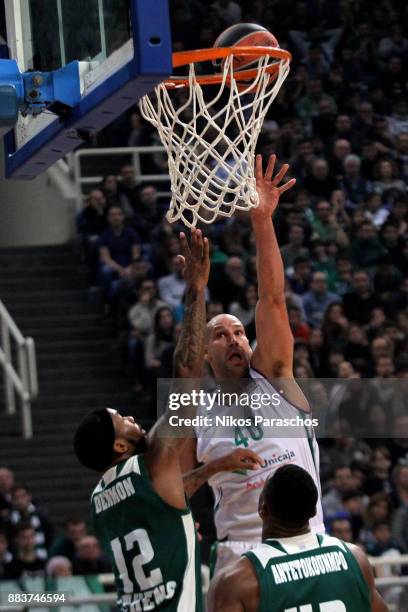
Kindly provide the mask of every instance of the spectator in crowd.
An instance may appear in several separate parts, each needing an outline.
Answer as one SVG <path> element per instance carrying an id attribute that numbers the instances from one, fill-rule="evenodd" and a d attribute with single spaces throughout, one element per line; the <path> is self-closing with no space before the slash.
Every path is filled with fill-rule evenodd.
<path id="1" fill-rule="evenodd" d="M 373 309 L 378 305 L 378 300 L 371 289 L 370 284 L 370 280 L 367 272 L 363 270 L 356 270 L 353 274 L 353 290 L 343 295 L 343 304 L 345 315 L 350 321 L 362 324 L 368 324 L 371 318 Z"/>
<path id="2" fill-rule="evenodd" d="M 346 248 L 349 244 L 349 239 L 337 220 L 335 211 L 329 201 L 322 200 L 317 202 L 316 207 L 316 217 L 313 222 L 312 225 L 315 237 L 324 242 L 335 242 L 340 248 Z"/>
<path id="3" fill-rule="evenodd" d="M 9 578 L 12 570 L 10 572 L 10 564 L 13 560 L 13 556 L 9 549 L 9 544 L 7 536 L 4 531 L 0 531 L 0 580 L 5 580 Z"/>
<path id="4" fill-rule="evenodd" d="M 138 202 L 136 210 L 134 211 L 133 224 L 137 232 L 140 236 L 143 242 L 148 242 L 152 231 L 161 222 L 161 215 L 158 206 L 158 193 L 156 188 L 152 185 L 145 185 L 140 188 Z"/>
<path id="5" fill-rule="evenodd" d="M 131 328 L 133 337 L 145 340 L 149 334 L 153 331 L 154 319 L 156 313 L 158 309 L 166 305 L 164 301 L 160 300 L 157 296 L 157 287 L 153 280 L 146 279 L 141 284 L 139 292 L 139 299 L 131 308 L 128 313 L 128 318 Z"/>
<path id="6" fill-rule="evenodd" d="M 383 159 L 378 162 L 376 169 L 376 179 L 374 182 L 374 190 L 382 196 L 385 197 L 388 195 L 390 190 L 398 190 L 405 194 L 406 188 L 404 181 L 400 179 L 398 167 L 394 161 L 390 159 Z"/>
<path id="7" fill-rule="evenodd" d="M 299 339 L 306 341 L 309 341 L 311 331 L 309 326 L 302 320 L 302 313 L 300 309 L 295 306 L 288 306 L 288 313 L 289 321 L 292 333 L 295 341 Z"/>
<path id="8" fill-rule="evenodd" d="M 113 174 L 109 174 L 104 176 L 100 185 L 100 188 L 106 200 L 108 209 L 111 206 L 120 206 L 120 197 L 117 177 Z M 107 222 L 106 227 L 107 229 Z"/>
<path id="9" fill-rule="evenodd" d="M 339 296 L 329 291 L 328 290 L 327 275 L 322 272 L 314 272 L 312 276 L 310 287 L 310 291 L 304 294 L 303 299 L 303 304 L 308 324 L 312 327 L 317 327 L 322 323 L 325 311 L 332 302 L 339 301 Z"/>
<path id="10" fill-rule="evenodd" d="M 403 97 L 396 100 L 394 104 L 390 108 L 387 119 L 388 121 L 389 132 L 394 139 L 394 143 L 398 153 L 399 147 L 398 148 L 399 136 L 408 134 L 408 105 L 406 99 Z"/>
<path id="11" fill-rule="evenodd" d="M 53 578 L 60 577 L 67 577 L 72 576 L 72 563 L 69 558 L 62 556 L 54 556 L 47 562 L 46 569 L 46 575 Z"/>
<path id="12" fill-rule="evenodd" d="M 403 264 L 401 251 L 402 249 L 402 242 L 398 233 L 398 224 L 390 220 L 383 225 L 381 229 L 381 236 L 382 242 L 388 253 L 394 265 L 402 271 L 401 268 L 402 262 Z"/>
<path id="13" fill-rule="evenodd" d="M 349 323 L 348 322 L 344 315 L 342 304 L 339 302 L 332 302 L 327 308 L 322 321 L 323 347 L 324 354 L 328 354 L 329 350 L 337 350 L 342 351 L 344 347 Z"/>
<path id="14" fill-rule="evenodd" d="M 352 537 L 353 541 L 357 541 L 359 538 L 363 524 L 364 505 L 366 500 L 361 490 L 357 489 L 356 490 L 344 493 L 342 497 L 343 506 L 348 513 L 352 531 Z M 361 475 L 361 481 L 365 478 Z"/>
<path id="15" fill-rule="evenodd" d="M 384 356 L 388 357 L 389 356 L 393 356 L 393 343 L 390 338 L 382 334 L 378 334 L 372 341 L 371 345 L 371 349 L 372 355 L 375 360 L 380 358 Z"/>
<path id="16" fill-rule="evenodd" d="M 343 164 L 344 166 L 344 175 L 340 182 L 340 186 L 345 195 L 347 208 L 352 209 L 364 202 L 367 195 L 371 193 L 373 187 L 370 181 L 363 177 L 361 173 L 361 161 L 360 157 L 354 154 L 350 154 L 345 157 Z"/>
<path id="17" fill-rule="evenodd" d="M 406 77 L 402 60 L 402 58 L 397 55 L 390 55 L 381 74 L 381 84 L 383 89 L 388 92 L 388 96 L 391 100 L 395 101 L 401 98 L 405 92 L 406 82 Z"/>
<path id="18" fill-rule="evenodd" d="M 381 38 L 378 49 L 378 55 L 381 60 L 387 60 L 391 56 L 395 56 L 406 57 L 408 50 L 408 39 L 403 36 L 401 25 L 399 23 L 395 23 L 390 26 L 389 35 Z"/>
<path id="19" fill-rule="evenodd" d="M 303 257 L 295 257 L 293 264 L 293 274 L 289 278 L 290 287 L 294 293 L 298 295 L 302 295 L 308 291 L 310 285 L 311 273 L 311 266 L 310 259 Z"/>
<path id="20" fill-rule="evenodd" d="M 292 171 L 295 177 L 303 183 L 303 182 L 308 174 L 309 168 L 312 164 L 316 157 L 314 153 L 313 145 L 311 141 L 307 139 L 304 139 L 297 143 L 297 149 L 295 153 L 292 165 Z M 307 190 L 304 190 L 304 193 L 307 197 L 308 193 Z"/>
<path id="21" fill-rule="evenodd" d="M 373 533 L 374 526 L 380 522 L 385 522 L 391 525 L 392 513 L 393 510 L 389 495 L 383 491 L 372 495 L 365 510 L 364 517 L 364 526 L 359 535 L 359 539 L 367 550 L 375 548 L 375 539 Z"/>
<path id="22" fill-rule="evenodd" d="M 120 201 L 120 205 L 126 210 L 136 210 L 139 194 L 138 185 L 136 179 L 135 169 L 131 164 L 126 164 L 120 169 L 120 173 L 118 186 L 118 190 Z"/>
<path id="23" fill-rule="evenodd" d="M 352 154 L 351 144 L 348 140 L 344 139 L 337 139 L 333 144 L 331 155 L 330 166 L 333 175 L 340 179 L 344 175 L 345 169 L 345 162 L 346 158 Z"/>
<path id="24" fill-rule="evenodd" d="M 364 177 L 371 182 L 375 181 L 376 171 L 376 165 L 380 154 L 379 147 L 378 143 L 371 139 L 367 139 L 362 142 L 361 161 L 361 172 Z"/>
<path id="25" fill-rule="evenodd" d="M 350 258 L 348 254 L 343 252 L 341 252 L 337 255 L 335 264 L 336 266 L 335 278 L 333 284 L 334 291 L 341 297 L 351 290 L 352 286 L 352 274 L 353 266 Z"/>
<path id="26" fill-rule="evenodd" d="M 101 267 L 101 279 L 105 294 L 108 299 L 112 299 L 114 295 L 118 279 L 128 277 L 131 272 L 131 264 L 133 259 L 137 259 L 140 254 L 140 240 L 136 233 L 131 229 L 125 226 L 124 221 L 124 214 L 121 208 L 117 206 L 112 206 L 109 211 L 108 216 L 109 229 L 101 234 L 99 242 L 99 248 Z"/>
<path id="27" fill-rule="evenodd" d="M 77 217 L 78 232 L 89 240 L 99 237 L 101 233 L 108 228 L 107 215 L 107 200 L 102 190 L 95 189 L 90 192 L 90 195 L 86 198 L 84 207 Z"/>
<path id="28" fill-rule="evenodd" d="M 372 541 L 367 542 L 366 548 L 368 553 L 369 554 L 375 557 L 382 556 L 386 553 L 393 552 L 398 554 L 400 551 L 398 548 L 398 544 L 393 540 L 389 523 L 383 520 L 380 520 L 375 523 L 372 528 Z"/>
<path id="29" fill-rule="evenodd" d="M 145 146 L 150 144 L 149 140 L 149 132 L 147 124 L 143 121 L 141 116 L 139 112 L 135 111 L 130 113 L 130 131 L 128 139 L 127 146 L 132 147 Z M 145 170 L 144 165 L 142 165 L 142 169 Z"/>
<path id="30" fill-rule="evenodd" d="M 408 464 L 398 463 L 394 468 L 392 474 L 392 480 L 394 488 L 393 492 L 394 507 L 408 506 Z M 404 446 L 398 449 L 399 444 L 398 443 L 400 439 L 396 438 L 396 447 L 397 447 L 391 455 L 395 462 L 395 456 L 399 454 L 399 459 L 406 457 L 408 455 L 406 438 L 404 438 Z M 401 419 L 397 419 L 394 427 L 396 435 L 399 435 L 397 428 L 400 425 Z M 405 455 L 402 454 L 405 445 Z M 408 417 L 403 417 L 401 418 L 405 419 Z M 401 453 L 397 453 L 399 449 Z"/>
<path id="31" fill-rule="evenodd" d="M 358 267 L 372 269 L 377 263 L 381 256 L 387 253 L 386 252 L 384 247 L 379 240 L 374 224 L 368 220 L 362 223 L 358 228 L 356 237 L 353 241 L 351 247 L 351 254 L 354 264 Z"/>
<path id="32" fill-rule="evenodd" d="M 322 332 L 320 328 L 313 328 L 310 332 L 308 343 L 310 354 L 310 363 L 312 367 L 312 375 L 321 376 L 324 356 L 323 353 L 323 336 Z"/>
<path id="33" fill-rule="evenodd" d="M 382 205 L 381 194 L 374 192 L 367 195 L 365 199 L 366 218 L 377 228 L 381 228 L 382 225 L 386 222 L 388 217 L 390 213 L 389 209 Z"/>
<path id="34" fill-rule="evenodd" d="M 334 470 L 332 485 L 328 491 L 328 492 L 323 495 L 322 501 L 324 516 L 328 518 L 332 517 L 338 512 L 344 511 L 342 500 L 342 496 L 345 494 L 355 490 L 355 484 L 350 467 L 347 465 L 339 465 Z"/>
<path id="35" fill-rule="evenodd" d="M 229 309 L 229 313 L 237 317 L 246 328 L 249 325 L 253 322 L 255 314 L 255 308 L 257 301 L 257 287 L 253 284 L 248 284 L 239 297 L 237 301 L 231 303 Z"/>
<path id="36" fill-rule="evenodd" d="M 326 100 L 330 103 L 333 113 L 337 111 L 336 103 L 332 97 L 323 92 L 320 79 L 309 79 L 307 85 L 305 94 L 296 102 L 295 107 L 296 113 L 305 125 L 310 126 L 313 118 L 318 115 L 320 108 L 320 103 L 322 100 Z"/>
<path id="37" fill-rule="evenodd" d="M 378 493 L 385 493 L 387 494 L 391 492 L 391 487 L 390 472 L 392 463 L 389 449 L 385 446 L 379 446 L 373 449 L 371 457 L 370 468 L 364 484 L 364 489 L 367 494 L 373 496 Z M 381 419 L 381 426 L 377 432 L 382 434 L 387 431 L 386 420 Z M 376 404 L 369 409 L 371 414 L 377 405 L 381 410 L 381 415 L 385 415 L 384 408 L 380 405 Z M 372 431 L 370 426 L 368 430 L 370 434 L 375 435 L 376 431 Z M 384 499 L 384 497 L 379 497 L 376 499 Z"/>
<path id="38" fill-rule="evenodd" d="M 333 142 L 340 139 L 345 140 L 351 143 L 356 140 L 355 130 L 353 130 L 352 121 L 350 115 L 341 113 L 336 116 L 335 122 L 335 126 L 333 136 Z"/>
<path id="39" fill-rule="evenodd" d="M 401 237 L 406 236 L 408 232 L 408 198 L 405 196 L 397 194 L 392 206 L 391 211 L 390 221 L 394 223 L 397 227 L 398 231 L 398 235 Z"/>
<path id="40" fill-rule="evenodd" d="M 290 226 L 288 236 L 288 244 L 282 247 L 281 252 L 285 270 L 292 269 L 294 264 L 294 261 L 299 258 L 308 259 L 309 255 L 309 250 L 305 245 L 305 234 L 303 226 L 301 225 L 294 224 Z"/>
<path id="41" fill-rule="evenodd" d="M 404 554 L 408 554 L 408 505 L 403 503 L 396 511 L 393 517 L 392 524 L 392 537 L 400 551 Z"/>
<path id="42" fill-rule="evenodd" d="M 114 299 L 112 303 L 112 308 L 116 316 L 118 333 L 121 333 L 124 329 L 128 330 L 128 311 L 138 300 L 140 290 L 143 282 L 152 278 L 152 270 L 151 265 L 141 257 L 133 258 L 128 275 L 120 278 L 115 286 Z"/>
<path id="43" fill-rule="evenodd" d="M 339 512 L 330 520 L 330 535 L 341 540 L 347 542 L 352 543 L 354 542 L 351 523 L 348 513 L 344 512 Z"/>
<path id="44" fill-rule="evenodd" d="M 41 553 L 36 544 L 36 533 L 34 528 L 28 523 L 21 523 L 16 527 L 15 548 L 15 554 L 8 567 L 7 573 L 9 579 L 19 579 L 27 576 L 31 577 L 38 576 L 44 576 L 46 561 L 46 555 Z"/>
<path id="45" fill-rule="evenodd" d="M 145 362 L 147 371 L 148 383 L 149 388 L 152 392 L 154 385 L 156 376 L 161 366 L 163 352 L 167 347 L 173 343 L 174 337 L 174 318 L 171 309 L 166 306 L 157 309 L 154 319 L 154 330 L 147 338 L 145 345 Z"/>
<path id="46" fill-rule="evenodd" d="M 12 490 L 12 504 L 13 508 L 10 514 L 9 521 L 13 529 L 17 528 L 20 524 L 24 523 L 31 526 L 34 530 L 35 544 L 36 550 L 39 557 L 46 559 L 53 535 L 53 528 L 51 523 L 47 516 L 32 503 L 32 497 L 29 491 L 25 486 L 16 484 Z"/>
<path id="47" fill-rule="evenodd" d="M 393 316 L 395 312 L 394 303 L 395 305 L 395 298 L 402 280 L 402 276 L 398 269 L 394 267 L 390 255 L 384 254 L 378 261 L 375 273 L 373 279 L 373 287 L 375 295 L 377 296 L 381 305 L 389 316 Z"/>
<path id="48" fill-rule="evenodd" d="M 402 180 L 406 183 L 408 180 L 408 127 L 404 132 L 396 134 L 396 150 L 394 155 L 394 159 L 398 166 L 399 172 Z"/>
<path id="49" fill-rule="evenodd" d="M 372 131 L 374 120 L 374 112 L 373 105 L 368 101 L 360 101 L 356 106 L 355 110 L 355 114 L 353 124 L 354 131 L 358 133 L 362 138 L 368 138 Z"/>
<path id="50" fill-rule="evenodd" d="M 99 254 L 99 241 L 100 235 L 108 229 L 107 213 L 108 215 L 107 200 L 102 190 L 96 189 L 91 191 L 85 202 L 83 210 L 77 215 L 77 228 L 81 237 L 84 256 L 89 269 L 89 281 L 91 285 L 96 285 L 97 277 Z"/>
<path id="51" fill-rule="evenodd" d="M 229 257 L 224 266 L 219 273 L 215 273 L 212 279 L 210 277 L 210 293 L 213 299 L 220 301 L 223 305 L 224 311 L 228 311 L 229 306 L 232 302 L 237 301 L 241 291 L 246 285 L 245 267 L 241 258 L 236 256 Z"/>
<path id="52" fill-rule="evenodd" d="M 182 273 L 182 264 L 177 254 L 172 258 L 172 273 L 159 279 L 158 284 L 158 289 L 159 295 L 162 301 L 173 308 L 175 308 L 180 305 L 183 299 L 186 285 Z"/>
<path id="53" fill-rule="evenodd" d="M 329 201 L 332 192 L 338 188 L 338 184 L 337 179 L 330 175 L 328 162 L 324 159 L 319 158 L 312 163 L 310 176 L 309 174 L 304 181 L 304 186 L 314 198 L 323 198 Z"/>
<path id="54" fill-rule="evenodd" d="M 4 467 L 5 468 L 0 468 L 0 528 L 7 519 L 12 508 L 11 493 L 14 486 L 14 476 L 13 472 L 9 469 Z"/>
<path id="55" fill-rule="evenodd" d="M 145 280 L 141 285 L 139 294 L 139 298 L 136 304 L 128 311 L 128 319 L 130 326 L 130 330 L 128 338 L 128 362 L 129 368 L 134 380 L 134 391 L 139 392 L 143 389 L 145 374 L 145 361 L 144 357 L 146 340 L 153 333 L 154 327 L 155 316 L 158 310 L 166 306 L 164 302 L 157 297 L 157 288 L 153 280 Z"/>
<path id="56" fill-rule="evenodd" d="M 72 517 L 65 522 L 64 529 L 64 533 L 53 540 L 49 552 L 49 557 L 64 557 L 72 562 L 74 557 L 77 543 L 80 539 L 87 535 L 87 528 L 84 519 L 79 517 Z"/>
<path id="57" fill-rule="evenodd" d="M 72 566 L 74 575 L 94 575 L 104 573 L 110 573 L 112 569 L 108 560 L 103 554 L 98 540 L 94 536 L 88 535 L 81 538 L 76 544 L 76 552 Z"/>
<path id="58" fill-rule="evenodd" d="M 152 233 L 152 257 L 154 274 L 156 278 L 160 278 L 164 276 L 172 273 L 174 265 L 174 257 L 180 253 L 180 243 L 179 238 L 174 231 L 166 221 L 163 221 Z"/>

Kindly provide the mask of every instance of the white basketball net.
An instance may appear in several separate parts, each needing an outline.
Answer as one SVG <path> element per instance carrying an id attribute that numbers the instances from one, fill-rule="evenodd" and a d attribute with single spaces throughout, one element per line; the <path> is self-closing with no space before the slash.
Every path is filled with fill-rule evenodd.
<path id="1" fill-rule="evenodd" d="M 161 140 L 167 151 L 172 195 L 170 208 L 166 216 L 169 222 L 182 221 L 187 227 L 194 227 L 198 222 L 213 223 L 219 216 L 230 217 L 237 210 L 247 210 L 258 205 L 258 197 L 254 172 L 256 143 L 267 112 L 289 72 L 289 60 L 280 60 L 276 80 L 270 85 L 271 75 L 266 71 L 271 59 L 268 55 L 258 60 L 258 75 L 240 92 L 233 74 L 233 55 L 225 60 L 223 78 L 218 91 L 211 101 L 205 101 L 202 87 L 197 83 L 194 63 L 190 65 L 188 99 L 176 110 L 171 97 L 177 89 L 168 90 L 163 82 L 154 90 L 154 103 L 147 94 L 140 100 L 140 107 L 143 117 L 157 128 Z M 228 95 L 228 103 L 220 108 L 217 104 L 224 92 Z M 230 75 L 230 86 L 225 84 Z"/>

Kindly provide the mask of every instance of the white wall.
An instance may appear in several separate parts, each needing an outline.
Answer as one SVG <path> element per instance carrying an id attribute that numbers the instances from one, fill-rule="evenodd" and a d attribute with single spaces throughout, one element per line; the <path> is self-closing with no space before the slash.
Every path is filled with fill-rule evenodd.
<path id="1" fill-rule="evenodd" d="M 62 244 L 70 240 L 75 235 L 73 199 L 67 197 L 66 190 L 60 189 L 58 183 L 55 179 L 55 168 L 32 181 L 17 181 L 0 179 L 0 247 L 25 246 L 38 246 L 58 244 Z M 0 145 L 0 157 L 1 169 L 0 176 L 3 176 L 3 147 Z"/>

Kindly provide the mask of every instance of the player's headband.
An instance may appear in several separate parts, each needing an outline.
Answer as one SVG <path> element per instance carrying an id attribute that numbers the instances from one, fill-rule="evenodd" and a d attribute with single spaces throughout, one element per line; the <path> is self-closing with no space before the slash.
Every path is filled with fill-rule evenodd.
<path id="1" fill-rule="evenodd" d="M 115 439 L 115 431 L 111 415 L 107 409 L 99 409 L 93 411 L 84 417 L 75 434 L 73 443 L 75 452 L 80 462 L 86 467 L 101 472 L 107 469 L 112 463 L 114 456 L 114 452 L 113 447 Z"/>

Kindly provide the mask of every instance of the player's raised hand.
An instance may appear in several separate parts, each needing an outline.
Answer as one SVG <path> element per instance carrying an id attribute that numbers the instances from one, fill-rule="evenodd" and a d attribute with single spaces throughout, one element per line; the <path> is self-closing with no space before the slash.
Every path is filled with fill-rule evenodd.
<path id="1" fill-rule="evenodd" d="M 203 237 L 201 230 L 197 229 L 191 229 L 191 240 L 189 245 L 186 235 L 182 232 L 180 235 L 181 248 L 182 254 L 178 256 L 182 266 L 182 272 L 188 288 L 193 288 L 197 290 L 204 290 L 208 283 L 210 269 L 209 246 L 209 242 L 207 238 Z"/>
<path id="2" fill-rule="evenodd" d="M 270 218 L 278 205 L 281 194 L 293 187 L 297 180 L 293 178 L 279 186 L 289 168 L 289 164 L 284 164 L 274 178 L 273 175 L 277 156 L 273 154 L 269 157 L 267 169 L 263 173 L 262 162 L 262 155 L 257 155 L 255 169 L 256 187 L 259 198 L 259 204 L 257 208 L 251 209 L 251 217 L 253 221 L 261 221 Z"/>
<path id="3" fill-rule="evenodd" d="M 263 464 L 262 458 L 257 454 L 251 450 L 247 449 L 235 449 L 235 450 L 217 460 L 217 467 L 219 472 L 226 471 L 232 471 L 245 469 L 256 470 Z"/>

